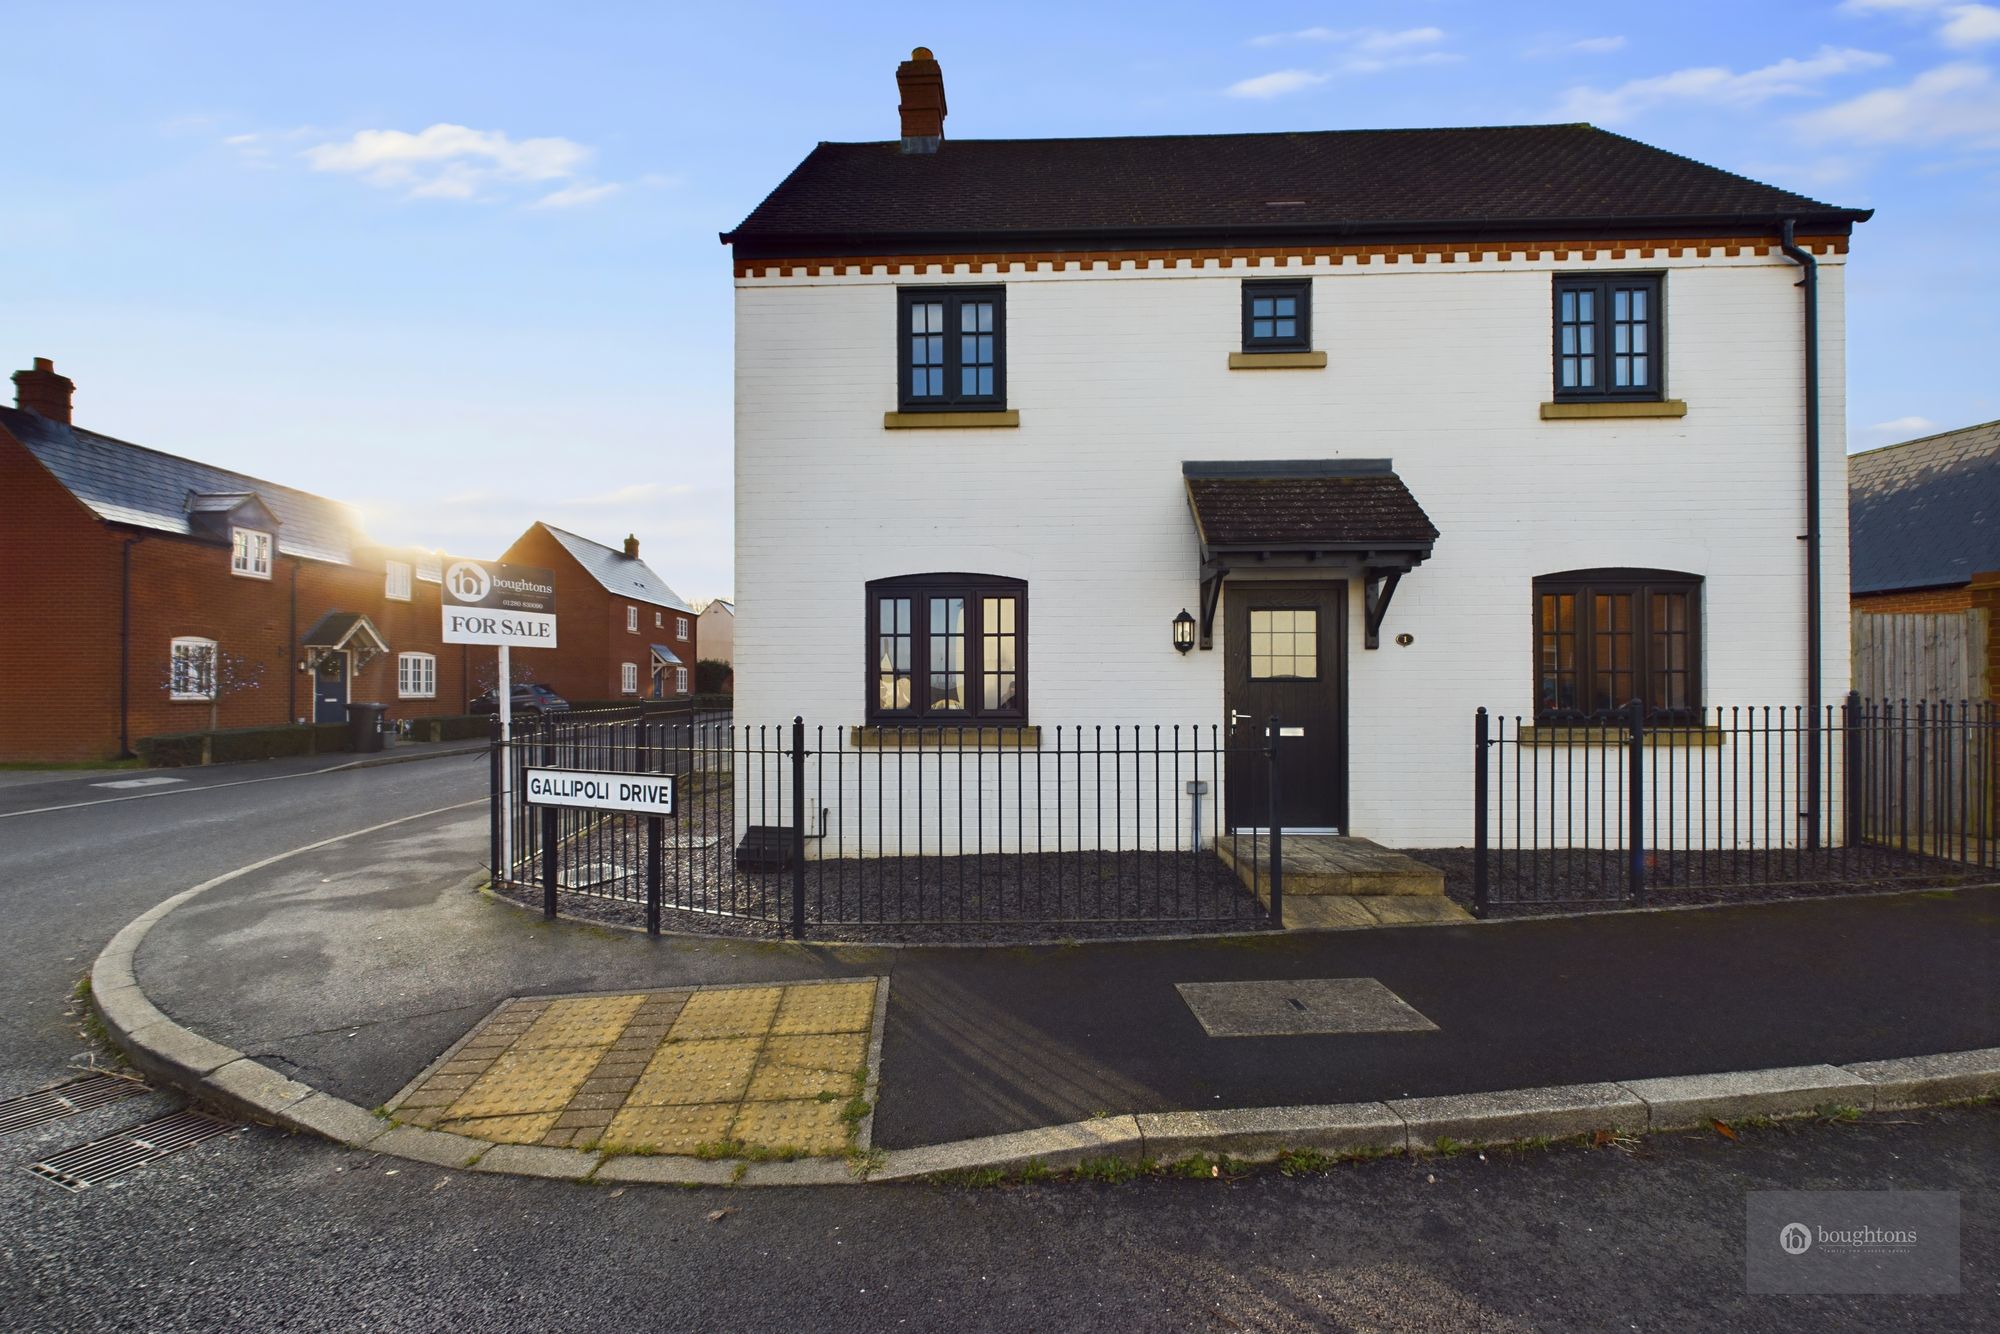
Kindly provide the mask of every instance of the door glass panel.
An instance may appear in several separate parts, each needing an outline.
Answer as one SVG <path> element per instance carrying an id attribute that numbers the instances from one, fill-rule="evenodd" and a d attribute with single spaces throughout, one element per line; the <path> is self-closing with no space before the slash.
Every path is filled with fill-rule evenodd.
<path id="1" fill-rule="evenodd" d="M 1253 680 L 1280 679 L 1313 679 L 1317 677 L 1318 613 L 1316 609 L 1268 609 L 1254 608 L 1249 611 L 1249 677 Z"/>

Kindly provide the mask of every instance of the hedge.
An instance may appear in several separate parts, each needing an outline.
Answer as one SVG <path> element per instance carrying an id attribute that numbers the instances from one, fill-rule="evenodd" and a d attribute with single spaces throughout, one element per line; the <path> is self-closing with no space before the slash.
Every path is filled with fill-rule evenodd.
<path id="1" fill-rule="evenodd" d="M 177 767 L 346 751 L 349 743 L 345 723 L 285 725 L 157 735 L 138 739 L 135 747 L 142 762 L 151 767 Z"/>
<path id="2" fill-rule="evenodd" d="M 413 742 L 432 742 L 456 740 L 485 740 L 490 737 L 494 719 L 492 715 L 448 715 L 420 717 L 407 720 L 408 738 Z"/>

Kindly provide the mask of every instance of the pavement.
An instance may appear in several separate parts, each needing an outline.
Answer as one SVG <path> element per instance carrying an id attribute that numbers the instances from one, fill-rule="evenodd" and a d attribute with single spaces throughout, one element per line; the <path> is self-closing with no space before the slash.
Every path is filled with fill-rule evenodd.
<path id="1" fill-rule="evenodd" d="M 1858 1062 L 2000 1047 L 2000 1016 L 1992 983 L 2000 957 L 2000 888 L 1983 888 L 1461 926 L 1009 948 L 879 948 L 645 936 L 535 916 L 471 890 L 486 835 L 482 810 L 460 808 L 282 860 L 209 889 L 154 923 L 131 963 L 144 996 L 179 1023 L 292 1079 L 366 1108 L 381 1106 L 506 997 L 876 976 L 890 979 L 874 1145 L 893 1150 L 1138 1113 L 1350 1103 Z M 1182 984 L 1368 977 L 1430 1023 L 1426 1029 L 1211 1038 L 1179 989 Z"/>

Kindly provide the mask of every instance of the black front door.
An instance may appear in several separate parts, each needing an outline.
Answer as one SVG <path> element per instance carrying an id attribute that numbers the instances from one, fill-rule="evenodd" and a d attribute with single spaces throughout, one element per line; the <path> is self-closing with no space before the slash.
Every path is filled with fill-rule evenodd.
<path id="1" fill-rule="evenodd" d="M 1346 583 L 1303 582 L 1225 585 L 1226 733 L 1230 750 L 1226 813 L 1231 828 L 1267 827 L 1270 812 L 1267 762 L 1261 753 L 1273 715 L 1277 716 L 1280 817 L 1285 828 L 1346 830 L 1347 800 L 1345 681 Z"/>
<path id="2" fill-rule="evenodd" d="M 314 674 L 314 722 L 319 723 L 332 723 L 345 722 L 348 699 L 348 655 L 345 651 L 321 652 L 318 657 Z"/>

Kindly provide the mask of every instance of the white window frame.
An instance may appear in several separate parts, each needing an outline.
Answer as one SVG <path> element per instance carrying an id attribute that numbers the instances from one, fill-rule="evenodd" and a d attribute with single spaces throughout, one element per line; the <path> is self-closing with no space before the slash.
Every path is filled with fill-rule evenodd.
<path id="1" fill-rule="evenodd" d="M 685 695 L 689 693 L 689 682 L 688 669 L 684 666 L 675 668 L 676 680 L 676 694 Z"/>
<path id="2" fill-rule="evenodd" d="M 677 616 L 676 633 L 677 640 L 684 642 L 690 639 L 690 631 L 689 618 L 685 616 Z"/>
<path id="3" fill-rule="evenodd" d="M 412 600 L 413 568 L 410 563 L 392 560 L 385 563 L 385 599 L 408 602 Z"/>
<path id="4" fill-rule="evenodd" d="M 627 630 L 631 633 L 637 633 L 639 629 L 639 610 L 636 606 L 628 605 L 627 610 Z"/>
<path id="5" fill-rule="evenodd" d="M 216 641 L 202 637 L 185 636 L 172 638 L 170 646 L 169 682 L 170 698 L 175 701 L 212 702 L 217 698 L 216 679 L 219 657 L 219 649 Z M 205 690 L 192 690 L 184 688 L 188 678 L 183 674 L 182 665 L 185 654 L 192 663 L 192 653 L 197 650 L 204 651 L 207 661 Z"/>
<path id="6" fill-rule="evenodd" d="M 664 626 L 663 612 L 656 610 L 655 615 L 655 624 L 656 628 L 660 628 Z"/>
<path id="7" fill-rule="evenodd" d="M 636 663 L 630 662 L 621 663 L 621 692 L 627 694 L 638 694 L 638 668 Z"/>
<path id="8" fill-rule="evenodd" d="M 436 694 L 436 656 L 422 652 L 405 652 L 398 655 L 398 698 L 413 699 L 433 699 Z"/>
<path id="9" fill-rule="evenodd" d="M 268 580 L 272 578 L 274 542 L 270 532 L 243 527 L 232 526 L 230 531 L 232 552 L 231 567 L 233 573 L 240 576 Z"/>

